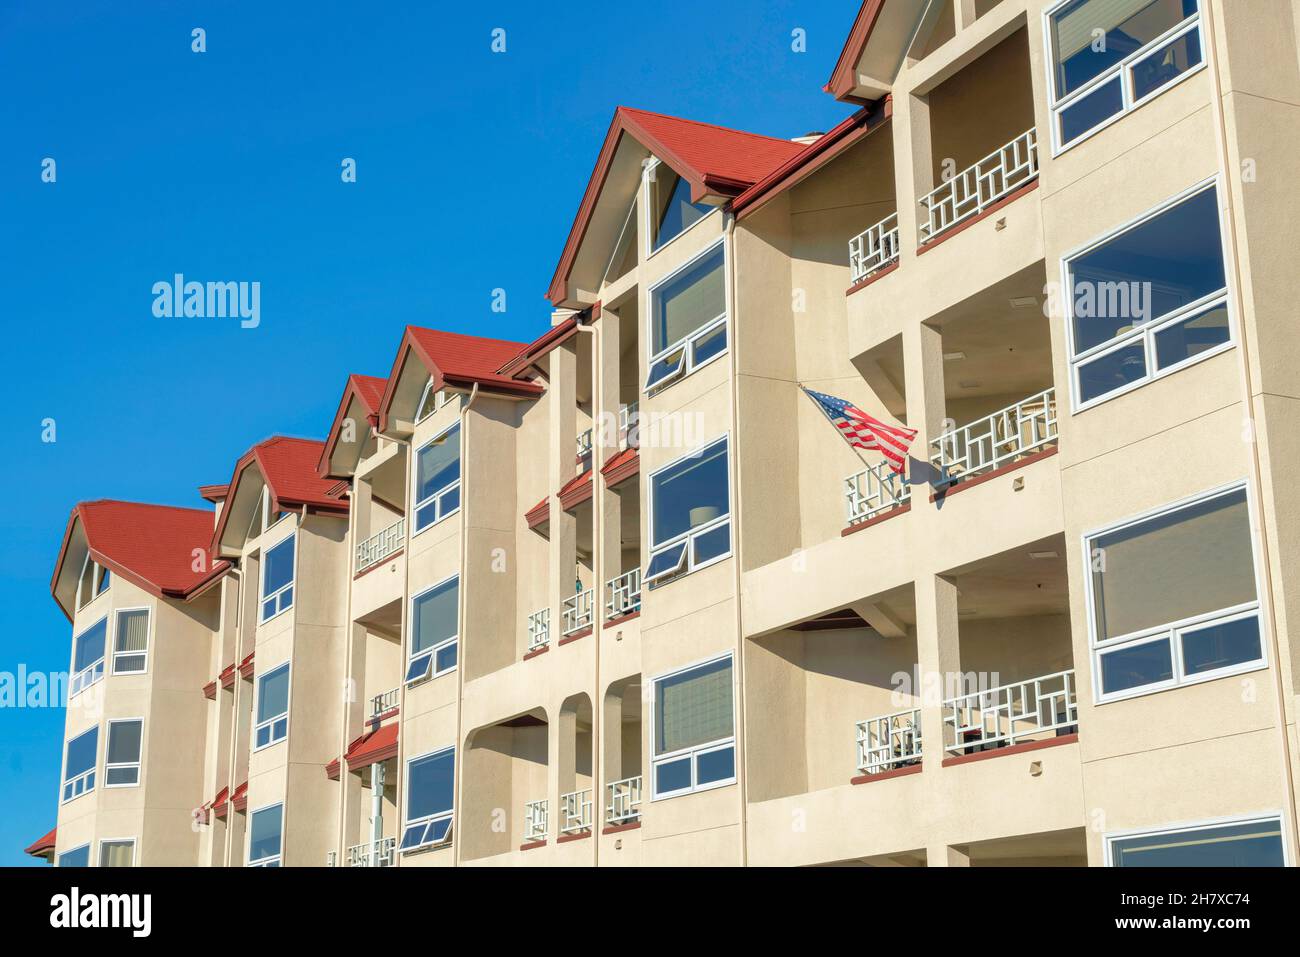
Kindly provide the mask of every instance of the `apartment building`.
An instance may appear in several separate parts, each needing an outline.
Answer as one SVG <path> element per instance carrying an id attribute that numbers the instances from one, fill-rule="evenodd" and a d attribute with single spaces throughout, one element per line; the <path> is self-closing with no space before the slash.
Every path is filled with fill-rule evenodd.
<path id="1" fill-rule="evenodd" d="M 549 288 L 554 323 L 531 344 L 406 327 L 386 378 L 350 375 L 324 442 L 273 437 L 241 457 L 228 484 L 201 488 L 212 510 L 85 502 L 71 516 L 51 590 L 73 624 L 72 686 L 57 829 L 28 849 L 61 864 L 200 864 L 216 866 L 687 865 L 1276 865 L 1296 863 L 1297 680 L 1290 631 L 1300 534 L 1283 489 L 1299 457 L 1291 290 L 1300 120 L 1300 4 L 1278 0 L 864 0 L 825 89 L 855 111 L 830 132 L 780 139 L 622 107 L 615 112 Z M 916 430 L 905 477 L 876 452 L 853 449 L 805 390 L 843 399 L 870 417 Z"/>

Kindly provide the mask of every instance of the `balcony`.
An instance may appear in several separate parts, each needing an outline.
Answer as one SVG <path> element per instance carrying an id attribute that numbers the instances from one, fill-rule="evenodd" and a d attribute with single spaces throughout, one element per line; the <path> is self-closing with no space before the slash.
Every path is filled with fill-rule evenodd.
<path id="1" fill-rule="evenodd" d="M 1055 388 L 1050 388 L 994 413 L 942 434 L 931 443 L 930 460 L 950 484 L 1002 467 L 1055 444 L 1057 440 L 1057 422 Z"/>
<path id="2" fill-rule="evenodd" d="M 961 171 L 919 200 L 923 210 L 919 224 L 920 240 L 923 246 L 959 224 L 980 214 L 1011 193 L 1035 180 L 1038 175 L 1037 129 L 1031 128 L 984 158 Z"/>
<path id="3" fill-rule="evenodd" d="M 542 842 L 546 841 L 548 830 L 548 800 L 542 800 L 526 802 L 524 808 L 524 843 Z"/>
<path id="4" fill-rule="evenodd" d="M 584 789 L 560 795 L 560 834 L 576 834 L 591 830 L 593 815 L 592 789 Z"/>
<path id="5" fill-rule="evenodd" d="M 859 774 L 872 775 L 920 763 L 922 750 L 920 709 L 910 709 L 867 719 L 856 724 L 857 751 L 857 769 Z"/>
<path id="6" fill-rule="evenodd" d="M 528 617 L 528 649 L 530 653 L 539 650 L 549 644 L 550 636 L 550 607 L 531 613 Z"/>
<path id="7" fill-rule="evenodd" d="M 856 285 L 899 259 L 899 231 L 897 214 L 893 213 L 849 241 L 849 254 L 851 282 Z"/>
<path id="8" fill-rule="evenodd" d="M 620 450 L 639 447 L 638 429 L 639 423 L 639 403 L 634 401 L 620 406 L 619 422 L 618 446 Z"/>
<path id="9" fill-rule="evenodd" d="M 608 619 L 616 619 L 639 611 L 641 606 L 641 569 L 636 568 L 608 581 L 606 606 Z"/>
<path id="10" fill-rule="evenodd" d="M 905 476 L 897 474 L 883 461 L 844 478 L 844 491 L 846 502 L 847 524 L 852 527 L 909 502 L 910 498 L 910 487 Z"/>
<path id="11" fill-rule="evenodd" d="M 563 600 L 561 605 L 562 619 L 562 636 L 567 637 L 592 628 L 593 620 L 593 590 L 589 588 Z"/>
<path id="12" fill-rule="evenodd" d="M 1058 737 L 1077 731 L 1077 705 L 1074 686 L 1074 670 L 1070 669 L 1052 674 L 958 696 L 944 701 L 944 721 L 947 753 L 954 756 L 1008 747 L 1051 733 Z"/>
<path id="13" fill-rule="evenodd" d="M 396 710 L 398 706 L 400 687 L 398 687 L 370 697 L 369 716 L 371 720 L 376 720 L 387 714 Z"/>
<path id="14" fill-rule="evenodd" d="M 637 775 L 625 779 L 609 783 L 606 787 L 607 792 L 606 825 L 613 826 L 627 824 L 640 820 L 639 810 L 642 799 L 642 775 Z"/>
<path id="15" fill-rule="evenodd" d="M 355 574 L 359 574 L 369 568 L 381 562 L 403 548 L 405 527 L 404 518 L 398 521 L 356 545 Z"/>
<path id="16" fill-rule="evenodd" d="M 589 428 L 577 436 L 576 445 L 576 457 L 578 463 L 590 464 L 589 463 L 593 445 L 593 430 Z"/>
<path id="17" fill-rule="evenodd" d="M 349 847 L 346 854 L 346 867 L 390 867 L 394 865 L 394 852 L 397 838 L 389 837 L 376 841 L 370 841 Z"/>

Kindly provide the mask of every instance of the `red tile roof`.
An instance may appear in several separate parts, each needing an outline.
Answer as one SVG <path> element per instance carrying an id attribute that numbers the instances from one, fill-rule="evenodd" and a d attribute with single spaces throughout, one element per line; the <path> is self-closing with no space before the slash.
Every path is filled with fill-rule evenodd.
<path id="1" fill-rule="evenodd" d="M 31 845 L 26 848 L 24 852 L 29 855 L 41 857 L 52 855 L 55 847 L 57 828 L 50 831 Z"/>
<path id="2" fill-rule="evenodd" d="M 331 459 L 354 396 L 361 404 L 368 420 L 377 415 L 387 383 L 386 378 L 350 374 L 326 440 L 323 444 L 316 468 L 318 475 L 322 478 L 341 478 L 331 471 Z M 369 422 L 355 424 L 359 438 L 364 438 Z M 332 497 L 339 497 L 339 488 L 337 484 L 328 491 Z M 347 488 L 347 481 L 342 486 Z"/>
<path id="3" fill-rule="evenodd" d="M 345 755 L 349 768 L 353 770 L 386 760 L 397 755 L 399 723 L 392 723 L 366 733 L 352 742 Z"/>
<path id="4" fill-rule="evenodd" d="M 377 413 L 387 382 L 386 378 L 354 374 L 349 377 L 349 382 L 356 390 L 357 395 L 370 413 Z"/>

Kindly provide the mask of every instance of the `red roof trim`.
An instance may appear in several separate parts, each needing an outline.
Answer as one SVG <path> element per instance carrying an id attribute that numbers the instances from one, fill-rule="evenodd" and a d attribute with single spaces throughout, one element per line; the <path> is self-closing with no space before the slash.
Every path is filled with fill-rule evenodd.
<path id="1" fill-rule="evenodd" d="M 853 96 L 849 93 L 856 85 L 855 73 L 857 64 L 866 48 L 875 25 L 883 8 L 885 0 L 864 0 L 831 75 L 823 89 L 842 101 L 861 102 L 859 98 Z"/>
<path id="2" fill-rule="evenodd" d="M 246 781 L 236 788 L 231 798 L 231 806 L 237 811 L 245 810 L 247 805 L 247 798 L 248 782 Z"/>
<path id="3" fill-rule="evenodd" d="M 528 345 L 522 352 L 499 369 L 502 375 L 515 376 L 527 368 L 540 357 L 575 335 L 581 312 L 551 327 L 548 331 Z"/>
<path id="4" fill-rule="evenodd" d="M 612 487 L 638 474 L 639 470 L 639 451 L 635 448 L 628 448 L 621 451 L 611 458 L 600 470 L 605 480 L 607 487 Z"/>
<path id="5" fill-rule="evenodd" d="M 336 758 L 330 762 L 325 767 L 325 772 L 327 777 L 331 780 L 339 780 L 341 771 L 341 764 L 340 759 Z"/>
<path id="6" fill-rule="evenodd" d="M 218 677 L 223 688 L 229 688 L 233 687 L 236 668 L 236 664 L 232 663 L 224 668 Z"/>
<path id="7" fill-rule="evenodd" d="M 593 494 L 593 481 L 591 468 L 582 473 L 582 474 L 571 480 L 560 490 L 557 496 L 563 509 L 570 510 L 591 499 Z"/>
<path id="8" fill-rule="evenodd" d="M 398 723 L 384 725 L 365 734 L 353 741 L 344 757 L 351 771 L 387 760 L 398 755 Z"/>
<path id="9" fill-rule="evenodd" d="M 240 676 L 244 678 L 249 678 L 253 675 L 254 669 L 254 662 L 255 652 L 250 652 L 239 664 L 238 669 Z"/>
<path id="10" fill-rule="evenodd" d="M 57 828 L 54 828 L 25 849 L 24 853 L 34 856 L 42 857 L 48 854 L 52 854 L 55 848 L 56 842 Z"/>
<path id="11" fill-rule="evenodd" d="M 205 685 L 203 688 L 203 692 L 205 697 L 211 700 L 215 700 L 216 695 L 217 681 L 213 680 Z"/>
<path id="12" fill-rule="evenodd" d="M 524 517 L 527 524 L 530 529 L 536 529 L 542 525 L 546 524 L 549 519 L 549 497 L 545 497 L 531 509 L 526 512 Z"/>
<path id="13" fill-rule="evenodd" d="M 329 478 L 342 479 L 347 477 L 331 473 L 330 468 L 330 460 L 334 452 L 347 411 L 354 397 L 360 402 L 366 413 L 366 419 L 377 412 L 388 383 L 384 378 L 351 374 L 348 379 L 318 463 L 317 470 L 321 478 Z"/>
<path id="14" fill-rule="evenodd" d="M 227 484 L 212 484 L 208 485 L 199 486 L 198 490 L 201 497 L 208 501 L 215 503 L 219 503 L 225 499 L 227 495 L 229 487 Z"/>
<path id="15" fill-rule="evenodd" d="M 218 818 L 223 818 L 227 815 L 229 787 L 223 787 L 211 804 L 211 810 Z"/>

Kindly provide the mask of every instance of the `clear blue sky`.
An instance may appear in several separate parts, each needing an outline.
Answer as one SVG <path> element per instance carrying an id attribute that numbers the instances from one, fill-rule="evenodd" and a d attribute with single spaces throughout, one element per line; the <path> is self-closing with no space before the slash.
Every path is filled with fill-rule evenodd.
<path id="1" fill-rule="evenodd" d="M 238 454 L 269 434 L 323 435 L 349 372 L 386 375 L 404 323 L 526 341 L 547 327 L 549 307 L 543 296 L 615 105 L 624 104 L 784 137 L 828 128 L 850 112 L 821 91 L 857 10 L 852 0 L 663 0 L 650 7 L 611 2 L 401 3 L 183 3 L 8 0 L 0 11 L 0 256 L 7 405 L 0 428 L 10 466 L 0 509 L 0 671 L 67 669 L 71 629 L 49 595 L 49 580 L 68 513 L 77 500 L 112 498 L 203 507 L 195 486 L 227 480 Z M 0 709 L 0 865 L 29 863 L 20 850 L 55 823 L 63 709 Z M 243 330 L 234 319 L 154 318 L 151 286 L 179 272 L 192 279 L 261 282 L 261 325 Z M 342 158 L 357 160 L 357 183 L 340 182 Z M 507 313 L 491 312 L 492 289 L 507 290 Z M 194 27 L 206 29 L 207 53 L 190 51 Z M 40 441 L 45 418 L 57 420 L 57 442 Z M 506 30 L 506 53 L 491 52 L 492 30 Z M 45 157 L 57 163 L 55 184 L 40 181 Z M 793 29 L 806 30 L 806 53 L 791 51 Z"/>

